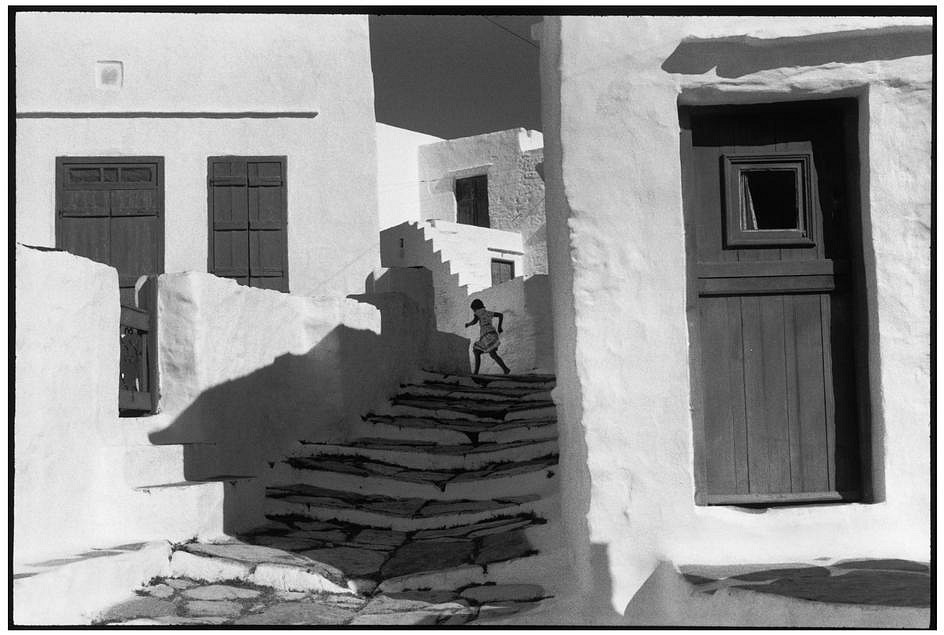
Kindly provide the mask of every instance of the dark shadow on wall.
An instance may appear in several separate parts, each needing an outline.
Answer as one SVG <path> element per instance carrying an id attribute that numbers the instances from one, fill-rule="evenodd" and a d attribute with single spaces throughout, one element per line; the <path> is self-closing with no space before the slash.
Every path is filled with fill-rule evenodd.
<path id="1" fill-rule="evenodd" d="M 383 402 L 395 391 L 401 379 L 424 364 L 429 347 L 437 337 L 448 335 L 433 331 L 430 309 L 420 307 L 403 293 L 384 292 L 361 295 L 360 299 L 381 309 L 381 333 L 338 324 L 305 353 L 280 355 L 270 364 L 245 375 L 205 390 L 163 430 L 151 433 L 150 440 L 155 445 L 184 444 L 184 476 L 187 481 L 222 481 L 226 484 L 224 504 L 224 532 L 241 532 L 261 523 L 264 492 L 269 469 L 301 441 L 342 442 L 350 435 L 344 424 Z M 462 341 L 463 351 L 468 345 L 468 340 L 451 336 Z"/>
<path id="2" fill-rule="evenodd" d="M 704 39 L 692 38 L 682 41 L 662 65 L 663 70 L 670 73 L 691 74 L 703 74 L 715 67 L 719 77 L 735 78 L 765 70 L 790 66 L 817 66 L 829 63 L 856 63 L 931 54 L 933 47 L 932 26 L 918 25 L 844 31 L 803 36 L 766 39 L 746 36 Z"/>

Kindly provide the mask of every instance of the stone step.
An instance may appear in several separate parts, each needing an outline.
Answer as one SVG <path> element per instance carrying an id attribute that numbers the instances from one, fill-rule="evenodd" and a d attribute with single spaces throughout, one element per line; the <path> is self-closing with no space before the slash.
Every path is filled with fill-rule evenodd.
<path id="1" fill-rule="evenodd" d="M 313 591 L 333 593 L 354 593 L 356 588 L 341 571 L 334 567 L 298 554 L 266 546 L 247 544 L 237 540 L 229 540 L 212 543 L 188 543 L 176 546 L 170 561 L 170 575 L 209 582 L 240 580 L 285 591 Z"/>
<path id="2" fill-rule="evenodd" d="M 453 386 L 440 384 L 436 385 L 424 384 L 426 385 L 412 385 L 402 386 L 395 398 L 399 400 L 412 399 L 438 399 L 471 403 L 492 404 L 519 404 L 532 401 L 542 401 L 551 402 L 552 398 L 550 392 L 546 390 L 521 392 L 516 390 L 516 394 L 509 394 L 496 391 L 478 390 L 466 388 L 457 391 L 458 386 Z"/>
<path id="3" fill-rule="evenodd" d="M 328 522 L 339 521 L 373 527 L 405 531 L 445 528 L 474 523 L 503 516 L 522 514 L 544 515 L 554 508 L 554 500 L 534 494 L 487 499 L 468 499 L 440 500 L 417 497 L 410 498 L 334 490 L 303 484 L 268 487 L 264 510 L 267 517 L 296 517 Z"/>
<path id="4" fill-rule="evenodd" d="M 502 419 L 509 413 L 539 408 L 554 407 L 554 403 L 548 398 L 537 400 L 525 400 L 517 398 L 508 398 L 497 400 L 481 400 L 466 398 L 456 398 L 437 396 L 420 396 L 393 397 L 389 402 L 392 406 L 408 406 L 433 410 L 447 410 L 467 413 L 469 415 Z"/>
<path id="5" fill-rule="evenodd" d="M 352 427 L 352 434 L 356 437 L 367 437 L 411 441 L 410 440 L 446 445 L 474 444 L 487 442 L 498 443 L 508 443 L 517 441 L 553 438 L 557 436 L 556 418 L 530 419 L 496 423 L 484 422 L 478 419 L 461 419 L 441 420 L 419 417 L 397 417 L 386 415 L 368 415 Z"/>
<path id="6" fill-rule="evenodd" d="M 356 456 L 325 456 L 289 458 L 276 464 L 268 473 L 267 482 L 273 485 L 298 483 L 345 491 L 407 497 L 419 497 L 438 500 L 495 498 L 545 492 L 556 487 L 557 457 L 552 455 L 527 461 L 507 462 L 488 464 L 477 470 L 419 470 L 389 463 L 366 461 Z"/>
<path id="7" fill-rule="evenodd" d="M 497 387 L 475 384 L 471 386 L 455 383 L 427 380 L 416 383 L 401 384 L 401 389 L 406 390 L 435 391 L 436 394 L 449 393 L 460 395 L 480 395 L 484 397 L 496 396 L 501 398 L 526 397 L 539 394 L 547 394 L 550 390 L 539 385 L 526 385 L 514 387 Z"/>
<path id="8" fill-rule="evenodd" d="M 410 440 L 376 439 L 363 438 L 344 444 L 302 442 L 301 446 L 294 450 L 292 458 L 338 456 L 355 456 L 368 460 L 422 470 L 480 470 L 493 463 L 524 461 L 558 454 L 558 440 L 554 438 L 514 441 L 506 443 L 483 443 L 477 444 L 443 445 L 430 442 L 418 442 Z"/>
<path id="9" fill-rule="evenodd" d="M 478 583 L 525 580 L 508 574 L 509 568 L 501 563 L 531 558 L 549 544 L 548 535 L 555 532 L 540 518 L 527 514 L 516 514 L 447 528 L 410 531 L 383 529 L 347 522 L 316 522 L 297 516 L 278 517 L 269 525 L 241 538 L 247 542 L 289 552 L 298 557 L 304 557 L 341 571 L 351 582 L 346 586 L 368 592 L 376 588 L 396 591 L 421 588 L 455 589 Z M 487 576 L 494 571 L 505 572 L 503 576 Z M 429 585 L 424 582 L 429 576 L 436 579 Z"/>
<path id="10" fill-rule="evenodd" d="M 456 375 L 426 371 L 421 371 L 414 376 L 414 383 L 429 382 L 454 384 L 468 387 L 509 388 L 526 388 L 538 390 L 550 390 L 556 385 L 556 378 L 552 375 Z"/>
<path id="11" fill-rule="evenodd" d="M 457 402 L 446 403 L 422 402 L 416 400 L 388 402 L 376 408 L 367 415 L 408 416 L 439 419 L 449 421 L 475 419 L 485 423 L 498 423 L 511 420 L 556 418 L 557 414 L 553 403 L 537 402 L 522 404 L 512 409 L 472 408 Z"/>

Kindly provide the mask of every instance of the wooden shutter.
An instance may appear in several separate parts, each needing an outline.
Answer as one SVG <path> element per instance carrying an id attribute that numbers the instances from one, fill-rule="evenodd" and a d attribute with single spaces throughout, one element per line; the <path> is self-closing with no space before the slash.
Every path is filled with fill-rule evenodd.
<path id="1" fill-rule="evenodd" d="M 492 286 L 494 286 L 511 280 L 515 277 L 514 268 L 514 262 L 512 261 L 497 259 L 491 259 L 491 272 Z"/>
<path id="2" fill-rule="evenodd" d="M 58 248 L 113 266 L 118 270 L 121 301 L 126 306 L 134 306 L 134 286 L 139 276 L 163 273 L 163 157 L 57 157 L 56 244 Z"/>
<path id="3" fill-rule="evenodd" d="M 287 207 L 285 173 L 286 157 L 211 157 L 208 162 L 209 215 L 210 237 L 208 270 L 219 276 L 235 279 L 239 284 L 288 292 L 286 219 Z"/>

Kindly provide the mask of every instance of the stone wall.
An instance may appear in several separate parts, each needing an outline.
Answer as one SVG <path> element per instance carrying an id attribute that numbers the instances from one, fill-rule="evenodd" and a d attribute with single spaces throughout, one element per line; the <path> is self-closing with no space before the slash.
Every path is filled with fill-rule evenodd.
<path id="1" fill-rule="evenodd" d="M 541 174 L 543 158 L 543 140 L 540 132 L 514 129 L 446 141 L 422 146 L 419 153 L 419 173 L 423 186 L 420 197 L 421 218 L 425 220 L 435 219 L 456 222 L 455 179 L 485 174 L 488 178 L 488 198 L 490 227 L 498 230 L 520 232 L 526 248 L 521 274 L 526 276 L 547 272 L 546 255 L 544 248 L 544 183 Z"/>
<path id="2" fill-rule="evenodd" d="M 780 562 L 818 557 L 889 556 L 927 560 L 929 553 L 929 339 L 931 171 L 931 25 L 925 18 L 829 18 L 565 17 L 545 19 L 542 46 L 543 101 L 547 154 L 549 252 L 557 359 L 564 524 L 577 572 L 576 589 L 587 598 L 588 620 L 619 621 L 624 607 L 660 559 L 693 563 Z M 726 506 L 695 507 L 693 428 L 678 111 L 678 104 L 730 104 L 855 96 L 859 105 L 862 219 L 867 291 L 872 419 L 873 476 L 884 492 L 873 504 L 801 505 L 755 510 Z M 696 56 L 684 42 L 701 46 Z"/>
<path id="3" fill-rule="evenodd" d="M 17 15 L 17 163 L 17 236 L 27 244 L 55 245 L 55 160 L 57 156 L 163 156 L 165 169 L 165 272 L 208 270 L 207 157 L 287 155 L 288 273 L 291 293 L 302 295 L 327 295 L 360 292 L 364 276 L 378 265 L 377 170 L 372 78 L 370 69 L 367 15 L 291 15 L 72 13 L 34 13 Z M 95 67 L 102 60 L 123 62 L 124 82 L 119 90 L 95 88 Z M 132 112 L 150 113 L 147 118 L 127 117 Z"/>

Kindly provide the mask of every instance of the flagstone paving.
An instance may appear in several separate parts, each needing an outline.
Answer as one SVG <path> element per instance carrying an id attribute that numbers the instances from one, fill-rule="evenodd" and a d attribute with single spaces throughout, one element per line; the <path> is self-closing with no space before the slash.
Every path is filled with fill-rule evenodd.
<path id="1" fill-rule="evenodd" d="M 549 392 L 554 386 L 554 376 L 457 376 L 422 372 L 415 382 L 402 386 L 398 394 L 364 417 L 353 439 L 343 444 L 301 441 L 292 455 L 274 463 L 266 492 L 267 525 L 225 543 L 176 545 L 171 561 L 172 578 L 154 580 L 138 592 L 138 597 L 110 609 L 99 623 L 130 625 L 198 624 L 269 625 L 456 625 L 528 610 L 551 595 L 535 583 L 495 584 L 528 577 L 529 563 L 544 549 L 536 541 L 556 493 L 557 440 L 556 413 Z M 501 577 L 493 576 L 494 565 L 501 563 Z"/>
<path id="2" fill-rule="evenodd" d="M 345 625 L 356 626 L 379 625 L 460 625 L 476 620 L 532 610 L 547 596 L 538 585 L 474 585 L 453 591 L 420 591 L 378 594 L 370 598 L 342 594 L 287 592 L 240 582 L 202 585 L 197 581 L 181 578 L 155 579 L 137 592 L 139 596 L 112 607 L 94 624 L 121 626 L 204 625 Z M 195 600 L 177 588 L 178 584 L 187 587 L 200 596 L 224 595 L 234 599 L 212 600 Z M 175 593 L 167 600 L 154 600 L 147 595 L 156 586 L 174 589 Z"/>

